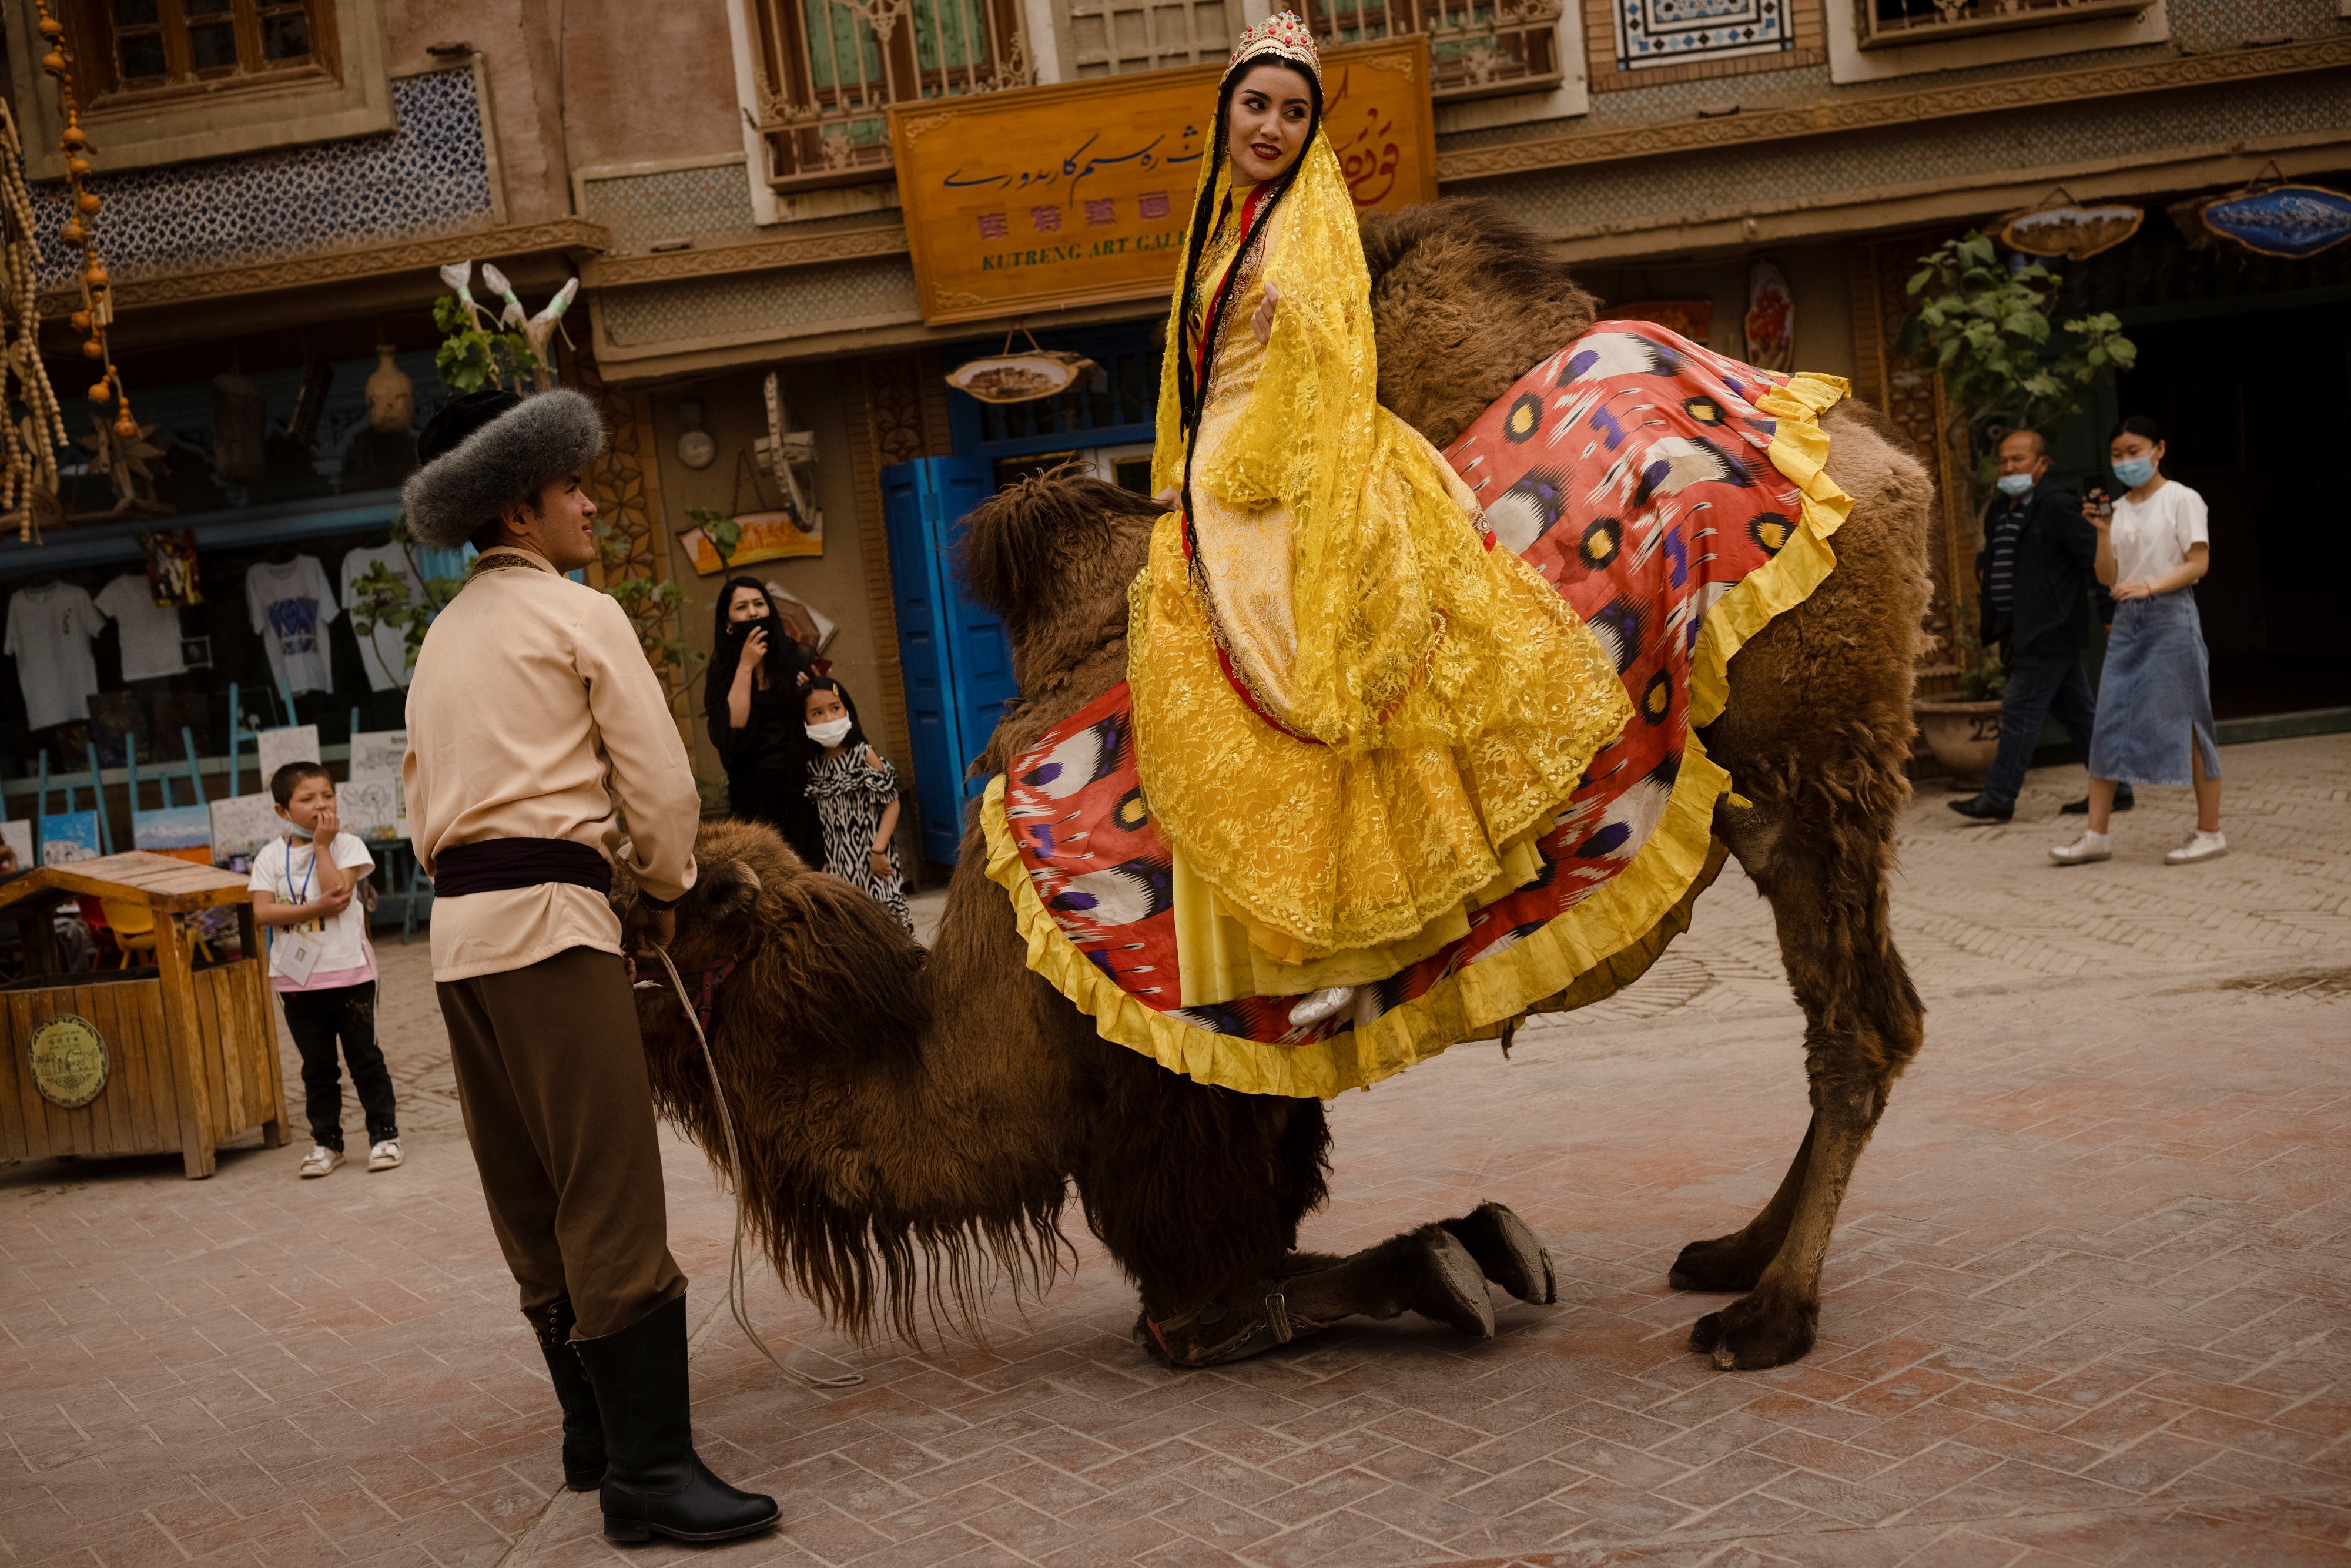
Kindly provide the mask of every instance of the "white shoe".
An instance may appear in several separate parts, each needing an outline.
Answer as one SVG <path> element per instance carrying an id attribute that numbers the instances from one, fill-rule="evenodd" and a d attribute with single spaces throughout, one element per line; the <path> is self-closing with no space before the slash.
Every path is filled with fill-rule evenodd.
<path id="1" fill-rule="evenodd" d="M 2110 860 L 2111 854 L 2109 835 L 2085 830 L 2079 839 L 2070 845 L 2053 847 L 2049 852 L 2052 860 L 2061 865 L 2082 864 Z"/>
<path id="2" fill-rule="evenodd" d="M 2219 831 L 2206 832 L 2199 830 L 2185 844 L 2168 852 L 2165 857 L 2166 863 L 2173 865 L 2188 864 L 2220 857 L 2228 852 L 2226 837 Z"/>
<path id="3" fill-rule="evenodd" d="M 330 1149 L 323 1145 L 314 1145 L 313 1149 L 301 1164 L 298 1174 L 304 1178 L 315 1178 L 327 1176 L 345 1160 L 341 1151 Z"/>
<path id="4" fill-rule="evenodd" d="M 1288 1018 L 1291 1028 L 1305 1028 L 1324 1020 L 1341 1012 L 1352 1004 L 1356 989 L 1353 986 L 1325 988 L 1308 994 L 1294 1006 Z"/>
<path id="5" fill-rule="evenodd" d="M 371 1145 L 366 1167 L 371 1172 L 392 1169 L 402 1164 L 404 1155 L 397 1140 L 384 1140 Z"/>

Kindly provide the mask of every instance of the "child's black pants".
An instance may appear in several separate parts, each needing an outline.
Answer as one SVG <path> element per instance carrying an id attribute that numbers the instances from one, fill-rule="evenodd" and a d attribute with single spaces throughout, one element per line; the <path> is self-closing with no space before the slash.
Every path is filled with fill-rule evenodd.
<path id="1" fill-rule="evenodd" d="M 393 1087 L 374 1032 L 375 982 L 353 986 L 279 993 L 301 1062 L 307 1119 L 314 1143 L 340 1152 L 342 1148 L 340 1063 L 337 1040 L 364 1113 L 369 1145 L 398 1137 Z"/>

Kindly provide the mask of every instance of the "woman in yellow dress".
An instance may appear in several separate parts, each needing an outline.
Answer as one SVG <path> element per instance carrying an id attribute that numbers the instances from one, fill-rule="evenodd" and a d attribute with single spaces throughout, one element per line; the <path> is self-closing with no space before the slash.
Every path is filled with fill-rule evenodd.
<path id="1" fill-rule="evenodd" d="M 1378 402 L 1369 287 L 1353 203 L 1321 120 L 1320 60 L 1305 24 L 1284 13 L 1245 33 L 1225 75 L 1169 323 L 1153 478 L 1168 507 L 1134 592 L 1129 668 L 1138 761 L 1155 823 L 1174 852 L 1182 1005 L 1198 1007 L 1249 995 L 1301 997 L 1290 1021 L 1301 1030 L 1355 1005 L 1358 987 L 1390 976 L 1468 932 L 1470 913 L 1540 873 L 1535 849 L 1593 754 L 1620 732 L 1632 707 L 1602 646 L 1537 573 L 1493 540 L 1471 496 L 1427 441 Z"/>

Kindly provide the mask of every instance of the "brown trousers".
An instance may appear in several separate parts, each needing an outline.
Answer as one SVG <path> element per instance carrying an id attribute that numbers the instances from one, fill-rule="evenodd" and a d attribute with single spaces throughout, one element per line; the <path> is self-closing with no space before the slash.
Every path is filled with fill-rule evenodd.
<path id="1" fill-rule="evenodd" d="M 437 984 L 464 1118 L 494 1228 L 528 1312 L 569 1293 L 581 1338 L 601 1337 L 625 1328 L 686 1288 L 667 1247 L 664 1181 L 648 1075 L 629 981 L 619 956 L 577 946 L 523 968 Z"/>

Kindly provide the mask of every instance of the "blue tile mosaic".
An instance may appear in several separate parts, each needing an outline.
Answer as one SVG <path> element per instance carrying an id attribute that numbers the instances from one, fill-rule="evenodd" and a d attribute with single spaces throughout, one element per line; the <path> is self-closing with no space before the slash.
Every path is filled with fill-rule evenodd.
<path id="1" fill-rule="evenodd" d="M 472 70 L 457 68 L 401 78 L 392 83 L 396 127 L 390 132 L 112 174 L 99 165 L 89 186 L 105 201 L 97 229 L 99 255 L 118 282 L 290 257 L 479 227 L 495 213 L 482 116 Z M 78 253 L 57 238 L 68 213 L 62 183 L 35 186 L 33 195 L 40 243 L 39 282 L 44 288 L 71 286 Z"/>
<path id="2" fill-rule="evenodd" d="M 1635 70 L 1791 49 L 1793 45 L 1787 20 L 1786 0 L 1615 0 L 1614 25 L 1618 69 Z"/>

